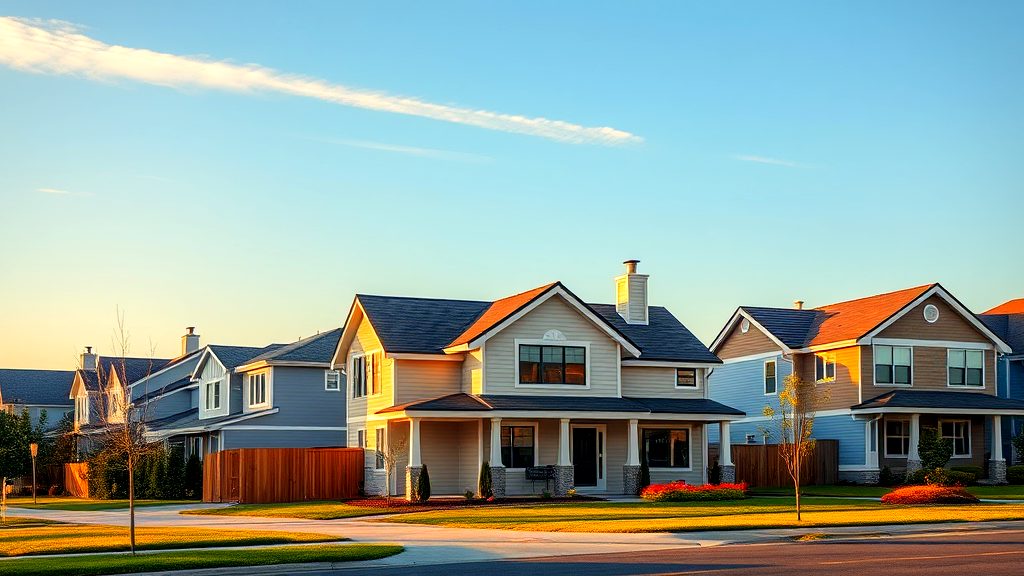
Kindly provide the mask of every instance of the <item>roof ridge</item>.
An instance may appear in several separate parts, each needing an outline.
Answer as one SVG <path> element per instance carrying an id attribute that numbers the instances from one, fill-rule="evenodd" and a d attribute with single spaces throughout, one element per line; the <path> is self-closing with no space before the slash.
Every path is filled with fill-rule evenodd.
<path id="1" fill-rule="evenodd" d="M 916 290 L 920 290 L 929 289 L 939 285 L 937 282 L 905 288 L 877 294 L 842 301 L 825 304 L 807 310 L 817 310 L 822 311 L 823 308 L 855 303 L 860 301 L 889 296 L 903 292 L 908 292 Z"/>
<path id="2" fill-rule="evenodd" d="M 414 300 L 420 300 L 446 302 L 482 303 L 483 304 L 491 303 L 494 301 L 488 300 L 479 300 L 463 299 L 447 298 L 429 297 L 407 296 L 401 296 L 378 294 L 373 294 L 357 293 L 355 296 L 357 299 L 361 297 L 389 298 L 391 299 Z"/>

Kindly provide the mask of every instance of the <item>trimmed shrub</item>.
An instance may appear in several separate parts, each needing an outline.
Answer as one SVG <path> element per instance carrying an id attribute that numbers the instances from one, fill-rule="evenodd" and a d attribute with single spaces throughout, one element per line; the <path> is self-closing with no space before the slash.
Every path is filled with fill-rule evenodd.
<path id="1" fill-rule="evenodd" d="M 942 468 L 946 466 L 953 454 L 953 447 L 952 440 L 942 437 L 936 428 L 924 428 L 921 431 L 918 447 L 922 468 L 928 470 L 933 470 L 937 468 Z"/>
<path id="2" fill-rule="evenodd" d="M 929 485 L 946 486 L 962 486 L 971 484 L 975 479 L 974 474 L 941 468 L 937 468 L 926 472 L 924 476 L 924 483 Z"/>
<path id="3" fill-rule="evenodd" d="M 161 497 L 165 499 L 181 499 L 184 495 L 185 467 L 184 452 L 182 447 L 174 447 L 168 452 L 166 460 L 166 472 L 164 475 L 161 490 Z"/>
<path id="4" fill-rule="evenodd" d="M 481 468 L 479 483 L 480 496 L 485 499 L 493 497 L 493 490 L 491 469 L 488 462 L 483 462 Z"/>
<path id="5" fill-rule="evenodd" d="M 901 479 L 892 471 L 890 467 L 886 466 L 881 469 L 879 476 L 879 486 L 887 487 L 897 485 Z"/>
<path id="6" fill-rule="evenodd" d="M 430 481 L 427 467 L 424 463 L 422 467 L 421 472 L 418 478 L 415 495 L 418 501 L 423 502 L 429 500 L 431 493 Z"/>
<path id="7" fill-rule="evenodd" d="M 1007 468 L 1007 481 L 1011 484 L 1024 484 L 1024 465 L 1015 465 Z"/>
<path id="8" fill-rule="evenodd" d="M 922 485 L 924 486 L 908 486 L 896 489 L 884 495 L 881 499 L 881 503 L 898 505 L 905 504 L 961 504 L 978 503 L 978 498 L 968 492 L 963 487 L 955 486 Z"/>
<path id="9" fill-rule="evenodd" d="M 200 499 L 202 496 L 203 482 L 203 473 L 202 464 L 197 454 L 193 453 L 186 462 L 185 469 L 185 498 L 194 499 Z"/>
<path id="10" fill-rule="evenodd" d="M 727 483 L 715 485 L 708 484 L 700 485 L 690 485 L 683 481 L 676 481 L 663 484 L 655 484 L 644 487 L 641 491 L 641 497 L 647 500 L 659 502 L 709 501 L 742 499 L 746 497 L 747 484 L 743 483 L 735 484 Z"/>
<path id="11" fill-rule="evenodd" d="M 972 474 L 974 475 L 975 479 L 982 478 L 986 475 L 986 470 L 982 466 L 966 465 L 964 466 L 954 466 L 950 467 L 950 470 Z"/>

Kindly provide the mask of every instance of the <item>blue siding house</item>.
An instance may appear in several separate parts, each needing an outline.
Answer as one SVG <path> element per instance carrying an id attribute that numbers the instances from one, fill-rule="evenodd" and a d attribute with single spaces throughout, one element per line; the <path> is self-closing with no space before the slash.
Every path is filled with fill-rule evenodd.
<path id="1" fill-rule="evenodd" d="M 1000 397 L 1024 401 L 1024 298 L 1009 301 L 982 314 L 978 317 L 1005 341 L 1012 349 L 1011 353 L 1002 356 L 997 365 L 997 392 Z M 1012 438 L 1024 433 L 1024 417 L 1013 417 L 1003 422 L 1004 453 L 1012 456 L 1012 464 L 1024 464 L 1024 454 L 1014 453 L 1010 442 Z"/>
<path id="2" fill-rule="evenodd" d="M 33 426 L 38 425 L 41 415 L 46 412 L 46 429 L 53 429 L 66 414 L 73 412 L 73 404 L 67 393 L 74 377 L 74 371 L 18 369 L 0 369 L 0 409 L 17 415 L 28 409 Z"/>

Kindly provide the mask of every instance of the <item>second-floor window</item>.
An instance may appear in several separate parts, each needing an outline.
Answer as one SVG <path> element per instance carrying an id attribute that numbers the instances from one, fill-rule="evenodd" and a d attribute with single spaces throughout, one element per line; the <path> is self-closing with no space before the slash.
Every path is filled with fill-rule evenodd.
<path id="1" fill-rule="evenodd" d="M 256 407 L 268 405 L 267 375 L 264 371 L 264 373 L 252 374 L 248 374 L 248 388 L 249 396 L 248 403 L 249 407 Z"/>
<path id="2" fill-rule="evenodd" d="M 875 384 L 890 385 L 912 385 L 912 351 L 911 347 L 887 346 L 874 346 Z"/>
<path id="3" fill-rule="evenodd" d="M 218 410 L 221 406 L 221 379 L 210 381 L 205 384 L 205 410 Z"/>
<path id="4" fill-rule="evenodd" d="M 546 346 L 521 344 L 519 350 L 519 382 L 523 384 L 551 384 L 586 385 L 586 348 L 575 346 Z"/>
<path id="5" fill-rule="evenodd" d="M 815 356 L 815 380 L 818 382 L 830 380 L 834 380 L 836 373 L 836 353 L 826 353 L 824 354 L 819 354 Z"/>
<path id="6" fill-rule="evenodd" d="M 378 394 L 382 392 L 381 375 L 381 353 L 377 352 L 371 354 L 360 356 L 354 356 L 352 364 L 352 372 L 353 394 L 355 398 Z"/>
<path id="7" fill-rule="evenodd" d="M 79 424 L 87 424 L 89 421 L 89 403 L 87 395 L 81 395 L 76 397 L 75 401 L 76 403 L 76 417 Z"/>
<path id="8" fill-rule="evenodd" d="M 339 391 L 341 386 L 341 379 L 339 371 L 329 370 L 325 372 L 325 391 Z"/>
<path id="9" fill-rule="evenodd" d="M 764 362 L 764 393 L 767 395 L 772 395 L 777 393 L 777 386 L 776 363 L 775 359 Z"/>
<path id="10" fill-rule="evenodd" d="M 681 388 L 695 388 L 698 386 L 697 381 L 697 370 L 693 368 L 678 368 L 676 371 L 676 387 Z"/>
<path id="11" fill-rule="evenodd" d="M 983 387 L 984 350 L 966 350 L 952 349 L 947 351 L 948 386 L 966 386 Z"/>
<path id="12" fill-rule="evenodd" d="M 385 468 L 385 457 L 384 457 L 386 448 L 385 443 L 385 428 L 375 428 L 375 468 L 381 470 Z"/>

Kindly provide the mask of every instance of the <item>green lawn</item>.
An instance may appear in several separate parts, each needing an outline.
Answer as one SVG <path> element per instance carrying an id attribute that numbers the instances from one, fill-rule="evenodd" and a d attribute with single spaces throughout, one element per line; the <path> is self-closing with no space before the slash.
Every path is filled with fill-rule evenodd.
<path id="1" fill-rule="evenodd" d="M 399 553 L 404 549 L 400 546 L 381 544 L 331 544 L 333 545 L 290 546 L 242 550 L 211 550 L 147 553 L 133 557 L 127 554 L 106 554 L 89 556 L 54 558 L 23 558 L 0 561 L 0 575 L 15 574 L 26 576 L 62 576 L 66 575 L 85 576 L 171 570 L 214 568 L 234 566 L 253 566 L 316 562 L 346 562 L 379 559 Z"/>
<path id="2" fill-rule="evenodd" d="M 69 497 L 38 497 L 38 503 L 34 505 L 31 497 L 24 497 L 8 498 L 8 506 L 30 509 L 62 510 L 75 511 L 92 511 L 118 509 L 128 509 L 128 500 L 110 500 L 84 499 Z M 189 504 L 197 504 L 196 500 L 136 500 L 136 507 L 142 507 Z"/>
<path id="3" fill-rule="evenodd" d="M 801 493 L 806 496 L 837 497 L 869 497 L 878 498 L 894 488 L 871 486 L 836 485 L 828 485 L 824 486 L 805 486 Z M 967 490 L 980 498 L 1015 500 L 1024 500 L 1024 485 L 1008 485 L 1006 486 L 968 486 Z M 792 494 L 792 489 L 776 488 L 753 488 L 750 492 L 755 495 L 783 495 L 788 496 Z"/>
<path id="4" fill-rule="evenodd" d="M 305 519 L 326 520 L 404 512 L 403 508 L 391 509 L 375 507 L 355 506 L 335 501 L 314 501 L 309 502 L 258 504 L 243 504 L 222 508 L 199 509 L 182 511 L 181 514 L 198 515 L 275 517 L 281 517 Z"/>
<path id="5" fill-rule="evenodd" d="M 4 523 L 0 524 L 0 530 L 7 529 L 20 528 L 49 525 L 54 524 L 59 524 L 59 522 L 33 518 L 8 516 Z"/>
<path id="6" fill-rule="evenodd" d="M 108 525 L 48 524 L 7 528 L 0 530 L 0 557 L 11 556 L 97 552 L 116 552 L 129 550 L 128 528 Z M 231 530 L 203 528 L 138 527 L 136 531 L 138 550 L 149 550 L 230 546 L 267 545 L 317 542 L 338 542 L 341 538 L 311 533 L 253 530 Z"/>
<path id="7" fill-rule="evenodd" d="M 406 514 L 389 518 L 387 522 L 429 524 L 449 527 L 581 532 L 671 532 L 773 528 L 843 526 L 1024 519 L 1024 506 L 1013 505 L 925 506 L 888 506 L 874 501 L 825 498 L 804 498 L 803 521 L 797 524 L 791 499 L 766 498 L 712 503 L 594 503 L 537 505 L 502 508 L 498 510 L 483 508 L 454 509 Z"/>

